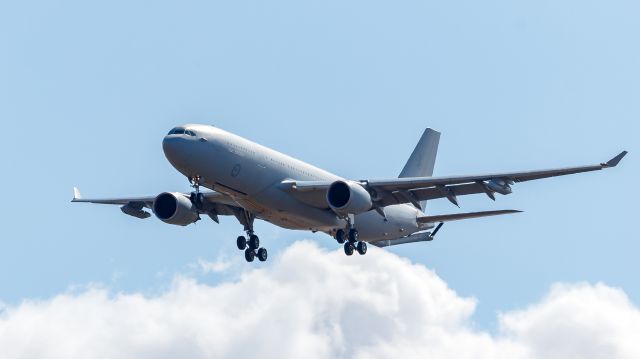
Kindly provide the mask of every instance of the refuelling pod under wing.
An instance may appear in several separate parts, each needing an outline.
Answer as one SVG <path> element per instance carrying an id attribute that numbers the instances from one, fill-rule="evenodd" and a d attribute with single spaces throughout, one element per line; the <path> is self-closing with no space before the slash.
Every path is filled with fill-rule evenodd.
<path id="1" fill-rule="evenodd" d="M 184 226 L 196 222 L 199 218 L 198 210 L 188 197 L 180 193 L 174 192 L 164 192 L 156 197 L 153 204 L 153 212 L 162 221 L 169 224 Z"/>
<path id="2" fill-rule="evenodd" d="M 143 210 L 144 206 L 144 202 L 130 202 L 121 207 L 121 211 L 126 214 L 137 218 L 144 219 L 148 218 L 152 215 L 151 214 Z"/>
<path id="3" fill-rule="evenodd" d="M 326 199 L 329 206 L 334 212 L 341 216 L 345 216 L 351 214 L 355 215 L 366 212 L 372 209 L 372 199 L 370 193 L 358 183 L 353 181 L 342 181 L 338 180 L 331 184 L 327 191 Z"/>
<path id="4" fill-rule="evenodd" d="M 427 241 L 431 241 L 435 238 L 431 234 L 431 232 L 419 232 L 406 237 L 388 240 L 383 240 L 369 243 L 378 247 L 385 247 L 403 244 Z"/>

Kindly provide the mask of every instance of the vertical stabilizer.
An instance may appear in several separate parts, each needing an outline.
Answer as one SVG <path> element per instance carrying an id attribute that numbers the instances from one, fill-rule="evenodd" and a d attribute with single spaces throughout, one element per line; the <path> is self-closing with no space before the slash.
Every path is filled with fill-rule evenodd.
<path id="1" fill-rule="evenodd" d="M 440 138 L 440 133 L 428 127 L 424 132 L 417 145 L 413 151 L 410 157 L 399 176 L 400 178 L 411 177 L 432 177 Z M 421 205 L 423 212 L 426 205 L 426 201 L 422 201 Z"/>

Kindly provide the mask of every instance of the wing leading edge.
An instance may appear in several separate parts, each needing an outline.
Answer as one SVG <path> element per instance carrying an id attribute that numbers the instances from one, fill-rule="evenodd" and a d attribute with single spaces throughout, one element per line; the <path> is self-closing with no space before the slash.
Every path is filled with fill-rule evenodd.
<path id="1" fill-rule="evenodd" d="M 71 202 L 118 205 L 125 205 L 131 203 L 144 203 L 146 208 L 151 208 L 156 197 L 155 196 L 139 197 L 122 197 L 114 198 L 86 199 L 82 197 L 78 188 L 74 186 L 74 196 Z M 218 203 L 228 205 L 237 206 L 237 203 L 227 195 L 217 192 L 202 192 L 203 195 L 206 201 L 213 203 Z M 186 197 L 190 196 L 186 193 L 182 193 Z"/>
<path id="2" fill-rule="evenodd" d="M 374 187 L 391 190 L 423 188 L 436 186 L 461 184 L 480 181 L 486 181 L 494 179 L 509 180 L 516 182 L 522 182 L 539 179 L 587 172 L 600 170 L 617 166 L 617 165 L 628 152 L 624 151 L 607 162 L 594 165 L 561 168 L 531 171 L 512 172 L 462 176 L 428 177 L 401 178 L 389 180 L 378 180 L 368 181 L 369 185 Z"/>
<path id="3" fill-rule="evenodd" d="M 380 207 L 404 203 L 416 203 L 420 201 L 441 198 L 446 198 L 457 206 L 457 196 L 484 193 L 492 199 L 495 199 L 495 192 L 505 195 L 511 193 L 511 185 L 515 183 L 560 176 L 601 170 L 617 166 L 626 155 L 628 151 L 624 151 L 608 161 L 601 164 L 530 171 L 511 172 L 456 176 L 420 177 L 414 177 L 359 181 L 364 187 L 377 194 L 376 205 Z M 324 193 L 333 182 L 327 181 L 302 181 L 288 180 L 282 184 L 287 190 L 293 193 L 308 196 L 312 193 Z"/>
<path id="4" fill-rule="evenodd" d="M 78 188 L 74 186 L 74 196 L 71 202 L 78 203 L 92 203 L 97 204 L 120 205 L 123 213 L 142 219 L 148 218 L 152 215 L 142 209 L 145 208 L 153 210 L 153 204 L 156 196 L 136 197 L 102 198 L 100 199 L 86 199 L 82 197 Z M 199 208 L 200 212 L 209 215 L 215 222 L 219 222 L 218 215 L 235 215 L 235 211 L 238 205 L 232 198 L 224 194 L 217 192 L 202 192 L 204 202 L 202 208 Z M 184 193 L 179 193 L 189 199 L 190 194 Z"/>
<path id="5" fill-rule="evenodd" d="M 121 205 L 125 205 L 131 203 L 144 203 L 146 207 L 151 208 L 154 200 L 156 196 L 150 197 L 127 197 L 113 198 L 91 199 L 86 199 L 82 197 L 80 192 L 78 188 L 74 186 L 74 196 L 71 202 L 86 203 L 102 204 Z"/>

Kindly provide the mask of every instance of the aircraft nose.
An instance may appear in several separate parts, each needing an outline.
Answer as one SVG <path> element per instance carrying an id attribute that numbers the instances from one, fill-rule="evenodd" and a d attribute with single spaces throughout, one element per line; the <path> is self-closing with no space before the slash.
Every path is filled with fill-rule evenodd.
<path id="1" fill-rule="evenodd" d="M 163 150 L 165 154 L 166 155 L 167 155 L 172 152 L 173 152 L 175 145 L 175 138 L 173 138 L 170 136 L 165 136 L 162 143 Z"/>
<path id="2" fill-rule="evenodd" d="M 180 167 L 184 165 L 184 161 L 185 143 L 184 139 L 177 136 L 168 135 L 164 137 L 162 143 L 163 151 L 165 156 L 174 167 Z"/>

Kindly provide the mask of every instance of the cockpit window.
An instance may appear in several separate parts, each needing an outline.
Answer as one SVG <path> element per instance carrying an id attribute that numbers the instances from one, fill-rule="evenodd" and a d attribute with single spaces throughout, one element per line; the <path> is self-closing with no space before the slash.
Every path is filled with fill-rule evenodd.
<path id="1" fill-rule="evenodd" d="M 168 135 L 186 135 L 195 137 L 196 135 L 196 133 L 194 131 L 185 129 L 180 127 L 176 127 L 169 132 Z"/>
<path id="2" fill-rule="evenodd" d="M 185 129 L 183 128 L 173 128 L 169 133 L 169 135 L 178 134 L 185 134 Z"/>

